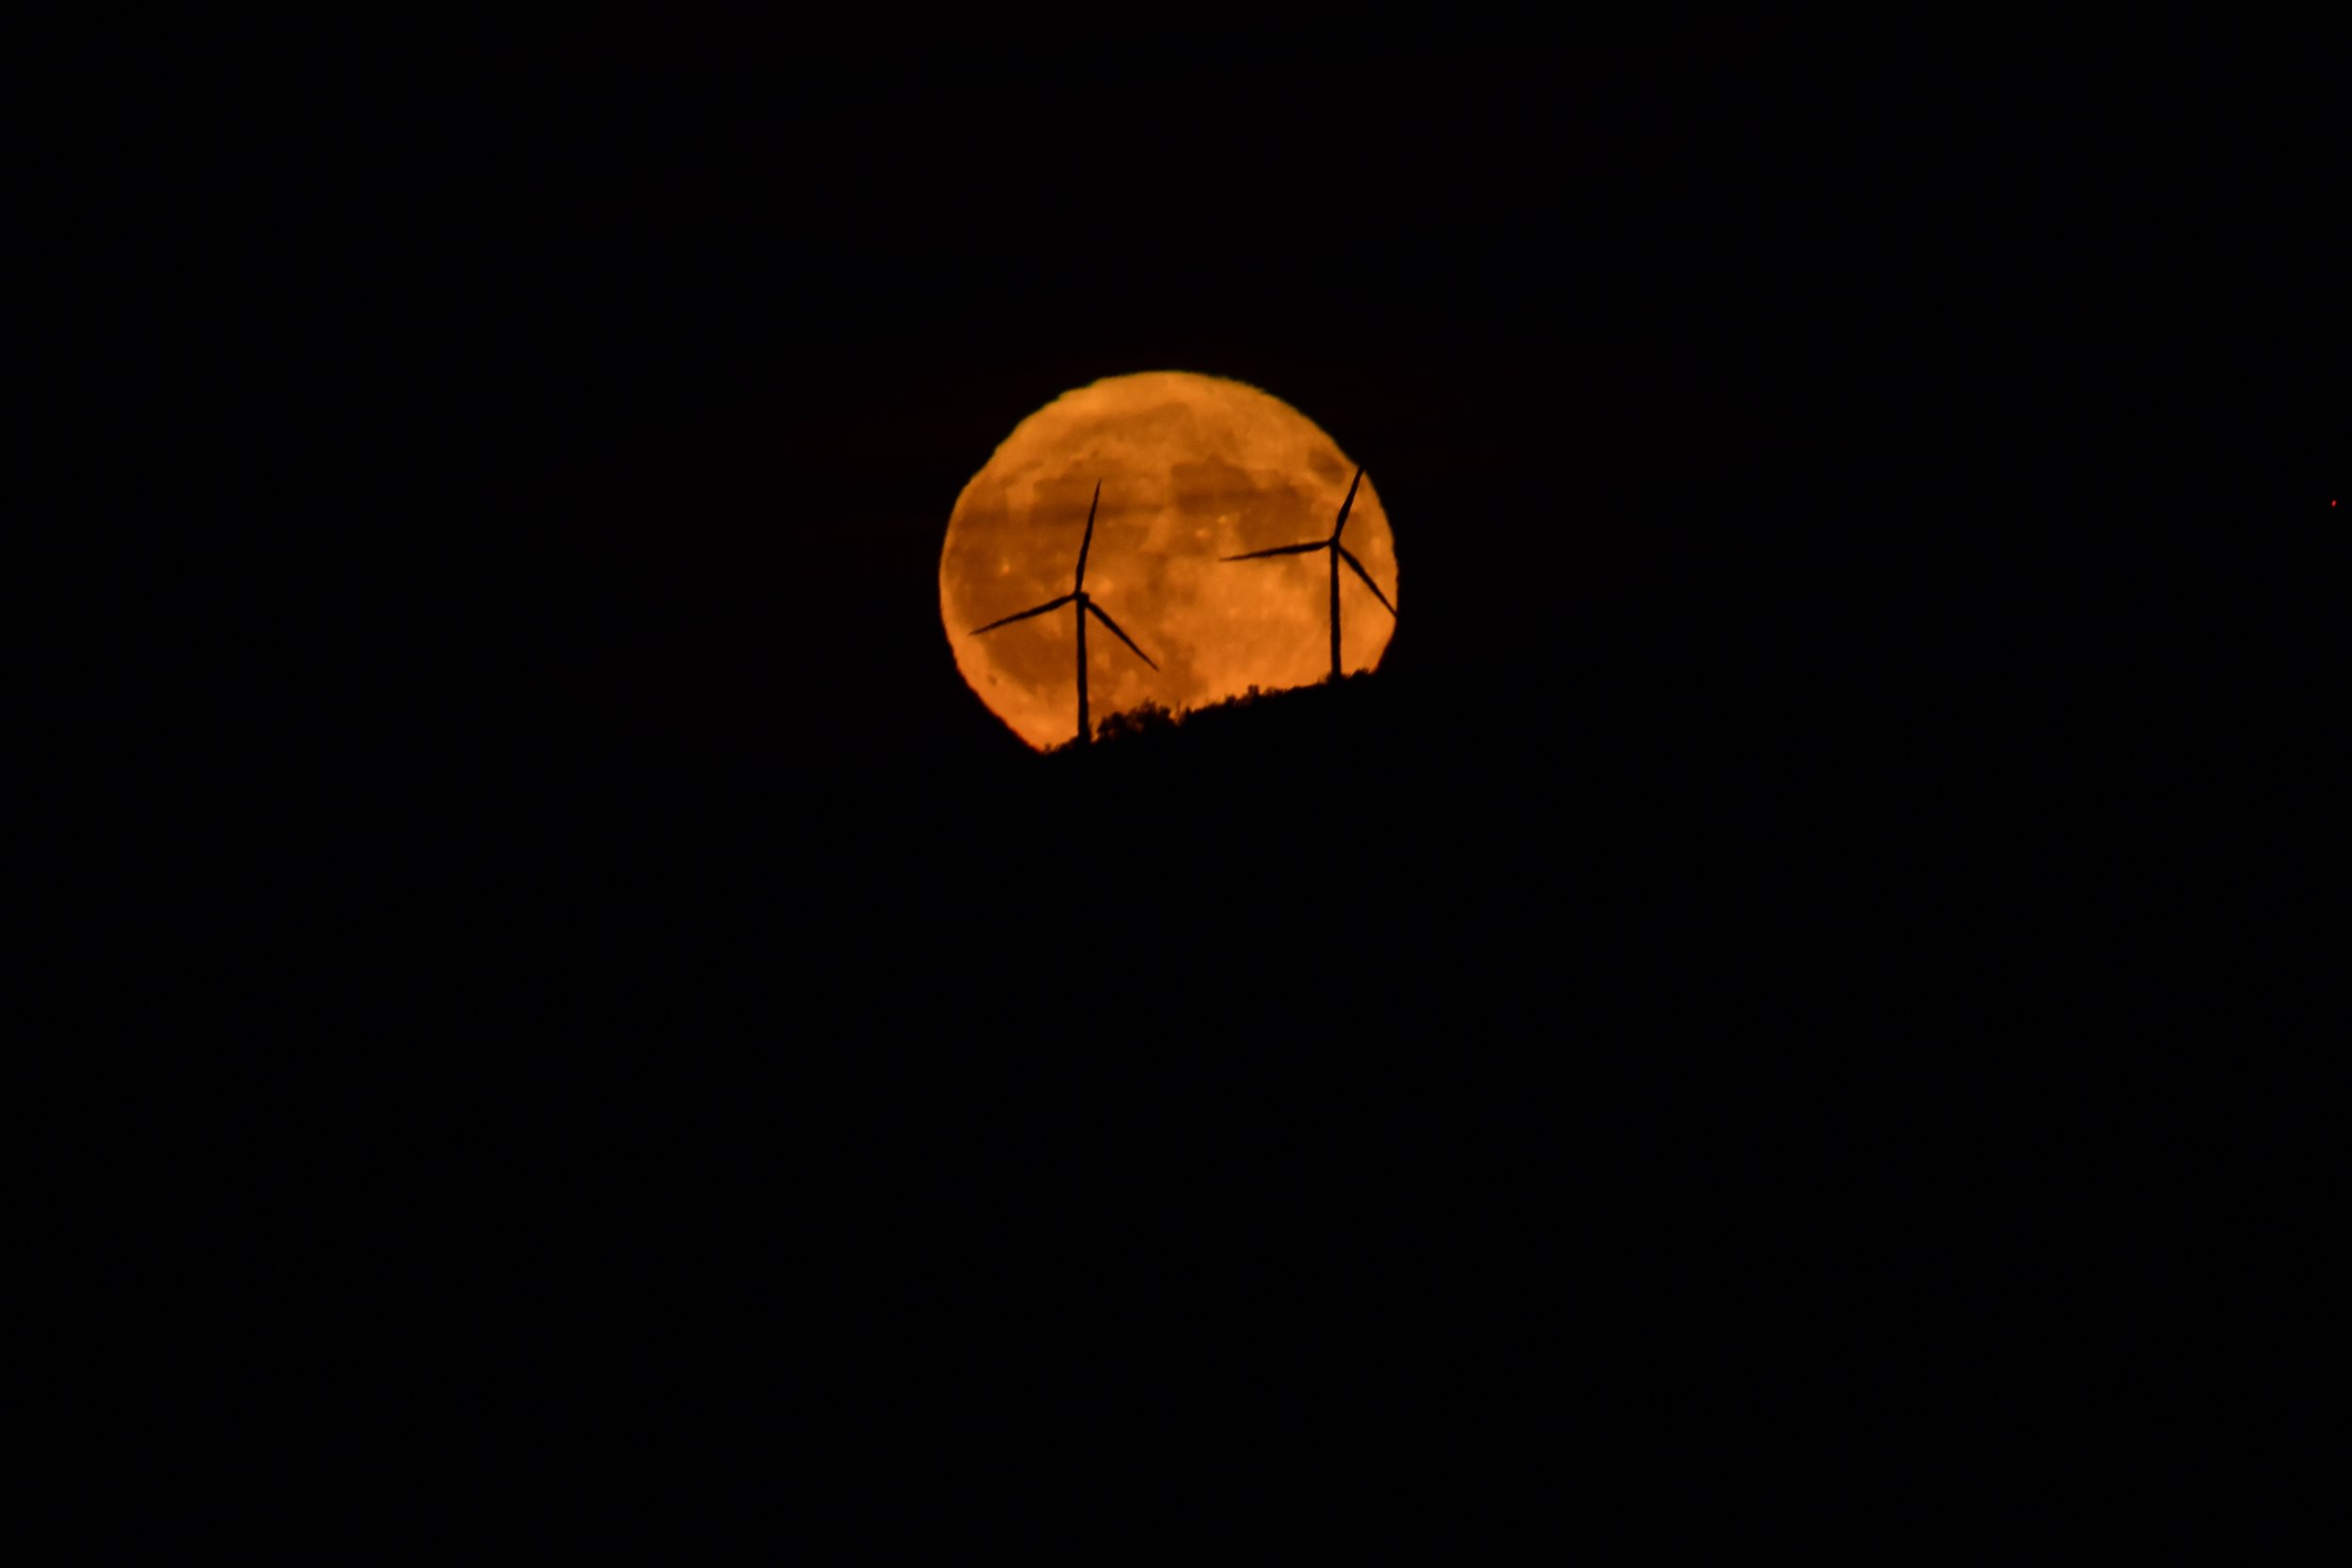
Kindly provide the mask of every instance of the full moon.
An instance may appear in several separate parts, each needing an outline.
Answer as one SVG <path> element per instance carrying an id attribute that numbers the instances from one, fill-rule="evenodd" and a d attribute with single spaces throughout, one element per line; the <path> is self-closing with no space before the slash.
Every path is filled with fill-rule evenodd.
<path id="1" fill-rule="evenodd" d="M 1087 629 L 1089 704 L 1095 721 L 1152 702 L 1180 712 L 1247 692 L 1311 685 L 1330 674 L 1330 554 L 1322 549 L 1234 562 L 1221 558 L 1330 538 L 1358 467 L 1328 435 L 1280 399 L 1239 382 L 1184 372 L 1114 376 L 1065 393 L 1021 421 L 956 499 L 939 567 L 942 618 L 961 673 L 985 705 L 1029 745 L 1042 749 L 1071 741 L 1076 729 L 1078 608 L 1074 603 L 974 636 L 975 630 L 1073 593 L 1090 505 L 1097 508 L 1083 584 L 1087 597 L 1158 667 L 1153 669 L 1100 620 Z M 1340 567 L 1341 665 L 1351 673 L 1375 668 L 1393 632 L 1393 613 L 1344 562 Z M 1343 543 L 1391 606 L 1400 603 L 1392 531 L 1369 473 L 1349 506 Z"/>

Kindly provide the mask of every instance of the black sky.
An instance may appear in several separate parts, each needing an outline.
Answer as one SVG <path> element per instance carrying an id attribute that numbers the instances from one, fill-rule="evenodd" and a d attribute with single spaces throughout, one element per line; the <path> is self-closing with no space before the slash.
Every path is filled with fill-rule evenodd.
<path id="1" fill-rule="evenodd" d="M 2173 65 L 2198 40 L 2162 30 L 2116 44 L 1968 35 L 1794 36 L 1764 24 L 1557 25 L 1525 29 L 1161 22 L 1073 13 L 988 26 L 884 12 L 854 22 L 591 23 L 558 31 L 356 27 L 188 40 L 126 138 L 152 188 L 113 265 L 135 310 L 159 295 L 180 313 L 164 373 L 107 374 L 103 388 L 236 509 L 286 523 L 295 548 L 267 584 L 266 603 L 348 627 L 394 686 L 522 682 L 510 700 L 537 711 L 571 673 L 711 732 L 764 731 L 816 757 L 873 746 L 873 726 L 944 734 L 960 693 L 914 610 L 946 505 L 1013 420 L 1071 384 L 1139 367 L 1192 368 L 1252 379 L 1308 410 L 1404 497 L 1411 569 L 1432 586 L 1397 652 L 1470 636 L 1450 575 L 1514 548 L 1543 562 L 1497 582 L 1611 596 L 1610 562 L 1724 546 L 1783 595 L 1858 560 L 1860 613 L 1922 594 L 2030 591 L 2040 550 L 2102 573 L 2098 553 L 2241 492 L 2291 509 L 2323 468 L 2341 306 L 2316 283 L 2331 219 L 2312 184 L 2318 112 L 2288 55 L 2221 47 L 2198 76 Z M 773 673 L 805 618 L 903 614 L 835 702 Z M 394 632 L 407 602 L 441 604 L 447 648 Z"/>
<path id="2" fill-rule="evenodd" d="M 2255 827 L 2313 792 L 2344 486 L 2342 220 L 2317 41 L 2167 17 L 2118 36 L 1738 23 L 1269 20 L 1256 8 L 1044 8 L 1008 21 L 872 5 L 843 17 L 210 24 L 92 49 L 105 108 L 58 119 L 58 190 L 102 236 L 60 313 L 83 346 L 59 391 L 95 413 L 74 505 L 109 587 L 61 705 L 117 768 L 93 797 L 114 816 L 81 870 L 137 941 L 175 955 L 127 994 L 230 1042 L 161 1066 L 147 1114 L 188 1148 L 164 1198 L 142 1187 L 114 1300 L 282 1326 L 303 1291 L 361 1305 L 252 1419 L 257 1450 L 363 1416 L 432 1518 L 602 1477 L 675 1502 L 712 1474 L 790 1469 L 768 1414 L 798 1387 L 829 1477 L 903 1524 L 892 1477 L 1047 1451 L 1141 1409 L 1190 1464 L 1328 1498 L 1348 1487 L 1287 1468 L 1340 1411 L 1400 1475 L 1453 1499 L 1527 1495 L 1565 1442 L 1594 1487 L 1688 1523 L 1698 1495 L 1905 1495 L 1875 1433 L 1914 1430 L 2000 1497 L 2132 1426 L 2110 1480 L 2196 1468 L 2151 1434 L 2253 1365 L 2242 1338 L 2187 1365 L 2150 1302 L 2301 1301 L 2314 1123 L 2282 1094 L 2283 994 L 2311 941 L 2256 884 Z M 937 619 L 936 554 L 954 495 L 1020 417 L 1095 376 L 1166 367 L 1238 376 L 1299 406 L 1376 475 L 1396 530 L 1406 618 L 1357 707 L 1080 772 L 1029 756 L 961 684 Z M 312 1449 L 284 1469 L 314 1499 L 366 1494 L 350 1464 Z M 467 1418 L 493 1364 L 536 1392 L 507 1429 Z M 686 1389 L 710 1445 L 641 1445 Z M 2219 1183 L 2221 1142 L 2280 1163 Z M 1429 1431 L 1485 1433 L 1492 1452 L 1428 1450 Z"/>

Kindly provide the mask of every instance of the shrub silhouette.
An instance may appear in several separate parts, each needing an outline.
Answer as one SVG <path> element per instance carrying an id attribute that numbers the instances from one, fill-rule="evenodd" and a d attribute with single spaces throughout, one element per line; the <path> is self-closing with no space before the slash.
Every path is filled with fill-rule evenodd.
<path id="1" fill-rule="evenodd" d="M 1049 754 L 1087 752 L 1107 744 L 1111 755 L 1181 757 L 1209 764 L 1221 757 L 1325 745 L 1345 733 L 1359 744 L 1385 731 L 1401 694 L 1387 678 L 1359 671 L 1334 687 L 1325 683 L 1268 691 L 1254 686 L 1243 693 L 1194 708 L 1175 709 L 1151 700 L 1099 720 L 1091 747 L 1070 742 L 1049 749 Z"/>
<path id="2" fill-rule="evenodd" d="M 1147 698 L 1135 707 L 1109 715 L 1098 722 L 1096 734 L 1099 739 L 1105 740 L 1136 738 L 1148 735 L 1175 729 L 1181 721 L 1180 717 L 1166 706 Z"/>

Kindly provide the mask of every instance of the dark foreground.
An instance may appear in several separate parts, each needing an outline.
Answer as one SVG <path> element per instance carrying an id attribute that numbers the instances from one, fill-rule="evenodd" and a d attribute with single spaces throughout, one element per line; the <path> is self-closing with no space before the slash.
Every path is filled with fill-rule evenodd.
<path id="1" fill-rule="evenodd" d="M 2282 37 L 2240 75 L 2179 22 L 2052 47 L 2048 30 L 1866 39 L 1561 13 L 1546 35 L 1340 17 L 1282 40 L 1245 7 L 1219 31 L 1102 6 L 1025 24 L 882 8 L 506 28 L 189 23 L 186 40 L 109 25 L 38 143 L 72 219 L 27 218 L 28 245 L 103 232 L 44 309 L 75 341 L 38 404 L 94 394 L 56 510 L 15 531 L 29 693 L 69 798 L 19 818 L 64 874 L 31 887 L 19 1053 L 85 1069 L 70 1102 L 26 1096 L 66 1330 L 19 1347 L 70 1386 L 67 1496 L 92 1544 L 290 1545 L 306 1563 L 627 1542 L 644 1555 L 961 1562 L 1053 1538 L 1089 1560 L 1362 1557 L 1362 1544 L 1711 1560 L 1783 1542 L 1906 1562 L 1971 1537 L 1998 1560 L 2062 1555 L 2043 1515 L 2262 1562 L 2319 1499 L 2336 1343 L 2341 1024 L 2299 999 L 2341 969 L 2329 743 L 2342 727 L 2344 328 L 2325 48 Z M 1369 467 L 1397 525 L 1401 623 L 1376 676 L 1073 757 L 1027 755 L 960 688 L 936 617 L 937 533 L 958 488 L 1030 409 L 1093 376 L 1166 366 L 1239 375 L 1293 401 Z M 90 556 L 89 603 L 51 591 L 56 548 Z"/>
<path id="2" fill-rule="evenodd" d="M 2285 1400 L 2315 1323 L 2324 1116 L 2293 1089 L 2305 1024 L 2282 1001 L 2314 952 L 2257 885 L 2253 825 L 2206 752 L 2249 718 L 2182 653 L 1959 671 L 1945 641 L 1881 635 L 1879 661 L 1823 661 L 1764 636 L 1768 598 L 1688 578 L 1576 632 L 1481 689 L 1405 669 L 1064 755 L 995 752 L 947 777 L 898 759 L 796 768 L 781 750 L 697 757 L 558 737 L 411 800 L 355 797 L 356 819 L 278 823 L 308 851 L 267 863 L 217 844 L 181 887 L 243 875 L 271 917 L 207 919 L 198 892 L 148 909 L 188 962 L 145 999 L 150 1040 L 186 1039 L 110 1109 L 145 1152 L 87 1175 L 124 1202 L 94 1275 L 114 1339 L 175 1395 L 131 1441 L 149 1465 L 235 1460 L 206 1507 L 328 1545 L 391 1533 L 645 1528 L 661 1543 L 840 1521 L 868 1548 L 1041 1535 L 1108 1503 L 1124 1540 L 1225 1542 L 1271 1506 L 1306 1534 L 1499 1544 L 1538 1513 L 1571 1536 L 2016 1528 L 2052 1501 L 2127 1511 L 2166 1486 L 2290 1501 L 2313 1481 L 2307 1453 L 2267 1445 L 2251 1467 L 2215 1446 L 2209 1422 Z"/>

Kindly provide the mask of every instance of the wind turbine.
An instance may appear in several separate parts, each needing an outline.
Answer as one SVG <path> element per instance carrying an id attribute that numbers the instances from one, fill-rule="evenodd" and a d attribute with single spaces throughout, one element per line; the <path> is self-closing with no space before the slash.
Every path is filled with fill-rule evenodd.
<path id="1" fill-rule="evenodd" d="M 1332 534 L 1326 540 L 1274 547 L 1221 559 L 1230 562 L 1321 551 L 1329 553 L 1329 618 L 1331 663 L 1331 681 L 1336 685 L 1342 678 L 1340 589 L 1340 565 L 1343 560 L 1394 618 L 1397 611 L 1359 562 L 1340 541 L 1364 471 L 1359 466 L 1343 503 Z"/>
<path id="2" fill-rule="evenodd" d="M 969 635 L 980 635 L 1009 624 L 1049 612 L 1068 603 L 1076 605 L 1077 743 L 1086 745 L 1089 740 L 1087 641 L 1087 615 L 1094 615 L 1154 672 L 1158 667 L 1106 612 L 1103 611 L 1082 587 L 1100 495 L 1101 483 L 1098 479 L 1078 556 L 1073 592 L 977 628 Z"/>

